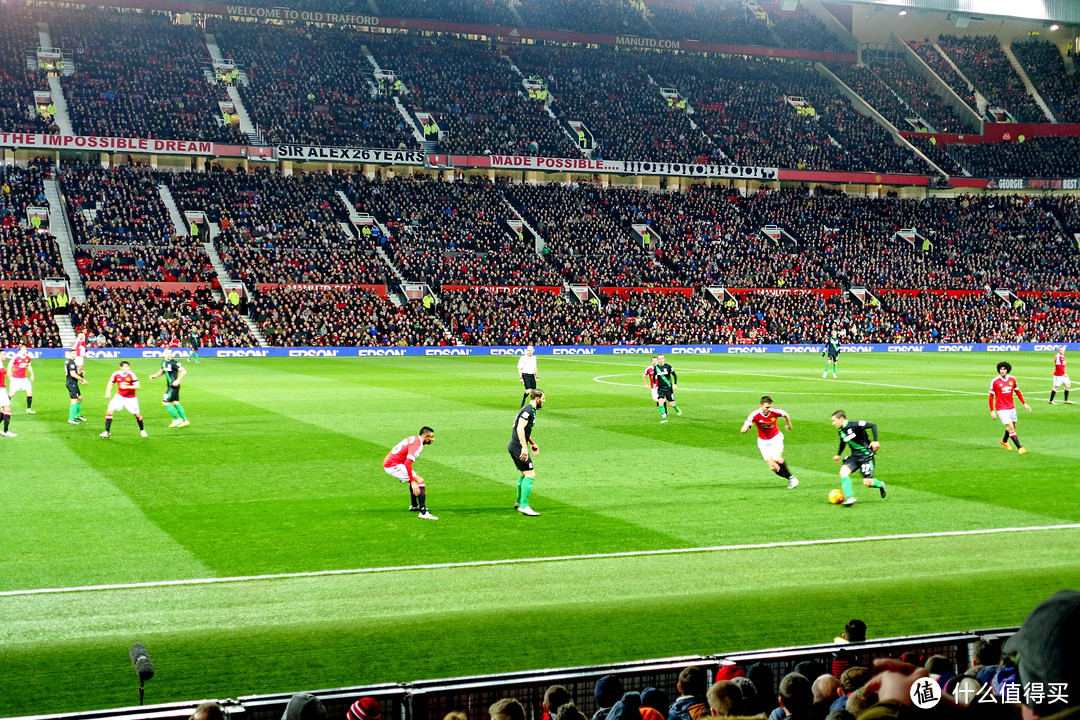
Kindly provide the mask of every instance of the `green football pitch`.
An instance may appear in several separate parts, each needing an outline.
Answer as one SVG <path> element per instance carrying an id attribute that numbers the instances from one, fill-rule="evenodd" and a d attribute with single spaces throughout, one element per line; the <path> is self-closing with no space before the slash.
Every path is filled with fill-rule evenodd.
<path id="1" fill-rule="evenodd" d="M 0 716 L 134 705 L 138 687 L 126 650 L 133 641 L 147 644 L 159 674 L 147 685 L 147 702 L 173 701 L 827 642 L 854 616 L 867 621 L 871 637 L 1019 624 L 1034 605 L 1060 587 L 1080 587 L 1080 406 L 1049 406 L 1051 354 L 1008 354 L 1033 411 L 1019 419 L 1026 457 L 1000 447 L 1002 426 L 990 418 L 985 395 L 1000 355 L 842 355 L 839 379 L 822 380 L 818 355 L 669 356 L 679 374 L 680 416 L 663 425 L 640 379 L 646 356 L 539 357 L 541 386 L 549 396 L 535 426 L 537 480 L 531 504 L 542 516 L 525 517 L 513 511 L 517 474 L 505 449 L 521 396 L 513 358 L 226 359 L 190 364 L 182 393 L 191 426 L 169 430 L 154 360 L 133 360 L 150 438 L 141 439 L 130 415 L 116 417 L 111 440 L 101 440 L 105 382 L 116 361 L 87 361 L 86 425 L 70 427 L 60 361 L 38 361 L 33 417 L 16 397 L 12 438 L 1 438 L 3 503 L 0 512 Z M 857 484 L 858 503 L 852 508 L 829 505 L 826 495 L 839 484 L 830 414 L 836 409 L 880 425 L 878 475 L 888 483 L 888 498 Z M 793 490 L 765 468 L 751 434 L 738 429 L 764 393 L 794 417 L 785 455 L 802 484 Z M 415 467 L 428 480 L 428 505 L 439 521 L 422 521 L 408 511 L 407 489 L 381 471 L 387 449 L 426 423 L 437 431 Z"/>

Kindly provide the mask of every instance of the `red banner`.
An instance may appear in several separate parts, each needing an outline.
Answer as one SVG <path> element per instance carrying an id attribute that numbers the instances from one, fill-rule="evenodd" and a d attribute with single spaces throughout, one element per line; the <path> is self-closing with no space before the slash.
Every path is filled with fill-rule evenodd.
<path id="1" fill-rule="evenodd" d="M 1064 298 L 1080 298 L 1080 292 L 1072 291 L 1020 291 L 1015 294 L 1021 297 L 1034 297 L 1041 298 L 1048 297 L 1053 299 Z"/>
<path id="2" fill-rule="evenodd" d="M 40 289 L 42 288 L 42 282 L 39 280 L 0 280 L 0 289 L 8 289 L 18 287 L 36 287 Z"/>
<path id="3" fill-rule="evenodd" d="M 907 289 L 885 288 L 878 288 L 873 291 L 883 295 L 888 294 L 908 296 L 931 295 L 951 297 L 986 296 L 987 292 L 981 289 L 959 290 L 929 289 Z"/>
<path id="4" fill-rule="evenodd" d="M 809 182 L 898 185 L 911 186 L 925 186 L 929 184 L 929 176 L 920 175 L 896 174 L 861 172 L 856 173 L 821 171 L 809 171 L 785 169 L 779 169 L 779 180 L 791 180 Z"/>
<path id="5" fill-rule="evenodd" d="M 901 131 L 899 135 L 909 138 L 936 138 L 938 144 L 946 145 L 956 143 L 969 144 L 1017 142 L 1020 136 L 1029 139 L 1037 137 L 1080 137 L 1080 123 L 984 123 L 983 134 L 922 133 L 911 131 Z"/>
<path id="6" fill-rule="evenodd" d="M 809 294 L 831 297 L 841 293 L 840 288 L 725 288 L 729 294 L 738 296 L 747 295 L 786 295 Z"/>
<path id="7" fill-rule="evenodd" d="M 307 291 L 350 290 L 361 290 L 377 294 L 383 297 L 387 295 L 388 290 L 386 284 L 290 284 L 268 283 L 258 283 L 254 286 L 259 293 L 277 289 L 289 289 Z"/>
<path id="8" fill-rule="evenodd" d="M 87 281 L 86 286 L 90 289 L 131 289 L 135 290 L 158 289 L 170 292 L 187 290 L 192 291 L 210 288 L 210 283 L 160 282 L 116 281 Z"/>
<path id="9" fill-rule="evenodd" d="M 599 294 L 614 295 L 625 298 L 631 295 L 644 294 L 678 294 L 686 296 L 690 296 L 694 294 L 693 288 L 683 287 L 615 287 L 607 286 L 605 287 L 595 287 L 593 290 Z"/>
<path id="10" fill-rule="evenodd" d="M 488 292 L 506 292 L 529 291 L 552 293 L 562 293 L 565 288 L 557 286 L 499 286 L 477 285 L 457 285 L 443 284 L 440 289 L 447 291 L 463 291 L 474 290 Z"/>

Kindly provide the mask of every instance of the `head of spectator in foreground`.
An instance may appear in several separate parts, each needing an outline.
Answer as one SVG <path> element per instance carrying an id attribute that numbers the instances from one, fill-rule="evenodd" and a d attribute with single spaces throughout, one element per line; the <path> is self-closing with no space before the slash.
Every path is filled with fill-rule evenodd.
<path id="1" fill-rule="evenodd" d="M 720 665 L 714 679 L 715 682 L 720 682 L 724 680 L 732 680 L 738 677 L 745 677 L 747 673 L 739 666 L 729 661 Z"/>
<path id="2" fill-rule="evenodd" d="M 623 684 L 617 676 L 611 675 L 607 675 L 600 678 L 596 683 L 594 690 L 594 698 L 598 708 L 611 708 L 622 696 L 624 692 Z"/>
<path id="3" fill-rule="evenodd" d="M 743 703 L 742 711 L 744 715 L 755 715 L 762 711 L 756 687 L 752 681 L 747 677 L 734 677 L 731 681 L 737 685 L 742 693 Z"/>
<path id="4" fill-rule="evenodd" d="M 567 702 L 555 710 L 552 716 L 553 720 L 588 720 L 576 705 L 572 702 Z"/>
<path id="5" fill-rule="evenodd" d="M 812 682 L 826 672 L 824 666 L 819 662 L 811 660 L 808 660 L 797 663 L 793 671 L 802 675 Z"/>
<path id="6" fill-rule="evenodd" d="M 861 687 L 848 696 L 845 705 L 845 709 L 858 719 L 865 711 L 878 702 L 878 696 L 876 692 L 868 691 L 865 687 Z"/>
<path id="7" fill-rule="evenodd" d="M 189 720 L 224 720 L 228 717 L 222 706 L 215 702 L 204 702 L 196 707 Z"/>
<path id="8" fill-rule="evenodd" d="M 754 684 L 757 694 L 760 709 L 764 711 L 771 710 L 774 706 L 771 699 L 775 697 L 774 675 L 772 670 L 766 663 L 756 663 L 747 668 L 747 676 Z"/>
<path id="9" fill-rule="evenodd" d="M 778 700 L 785 712 L 785 716 L 793 716 L 800 717 L 808 715 L 813 703 L 813 696 L 810 681 L 803 675 L 796 673 L 790 673 L 782 679 L 779 688 Z"/>
<path id="10" fill-rule="evenodd" d="M 708 690 L 706 695 L 709 707 L 710 714 L 715 717 L 727 717 L 745 714 L 742 693 L 740 687 L 731 680 L 722 680 L 713 684 Z"/>
<path id="11" fill-rule="evenodd" d="M 346 720 L 382 720 L 382 710 L 381 705 L 376 699 L 369 697 L 363 697 L 351 704 Z"/>
<path id="12" fill-rule="evenodd" d="M 1047 716 L 1069 708 L 1080 706 L 1080 590 L 1061 590 L 1034 608 L 1017 633 L 1007 640 L 1002 649 L 1005 660 L 1016 666 L 1022 693 L 1022 718 L 1026 720 Z M 1064 689 L 1067 696 L 1064 703 L 1056 699 L 1051 686 Z M 1040 696 L 1028 690 L 1033 687 L 1041 687 L 1044 691 Z"/>
<path id="13" fill-rule="evenodd" d="M 518 700 L 511 698 L 503 698 L 492 704 L 489 708 L 490 720 L 525 720 L 525 712 L 524 708 Z"/>
<path id="14" fill-rule="evenodd" d="M 841 643 L 858 642 L 862 642 L 866 640 L 867 625 L 863 621 L 856 619 L 852 619 L 846 624 L 845 629 L 841 636 L 835 639 L 834 642 Z M 841 420 L 846 422 L 846 414 L 842 411 L 838 411 L 833 414 L 834 421 Z"/>
<path id="15" fill-rule="evenodd" d="M 643 720 L 645 720 L 646 710 L 650 709 L 656 711 L 660 716 L 666 720 L 670 705 L 670 700 L 668 694 L 659 688 L 649 687 L 644 689 L 641 695 L 641 703 Z"/>
<path id="16" fill-rule="evenodd" d="M 566 704 L 571 702 L 572 698 L 566 687 L 561 685 L 552 685 L 545 692 L 543 700 L 543 706 L 546 712 L 553 714 L 561 707 Z"/>
<path id="17" fill-rule="evenodd" d="M 943 676 L 951 676 L 953 673 L 953 662 L 943 655 L 933 655 L 927 659 L 924 666 L 931 678 L 936 680 Z"/>
<path id="18" fill-rule="evenodd" d="M 702 698 L 706 695 L 708 688 L 707 674 L 703 668 L 696 666 L 691 666 L 681 670 L 677 684 L 677 688 L 681 696 L 696 697 Z"/>
<path id="19" fill-rule="evenodd" d="M 980 639 L 974 643 L 972 650 L 972 668 L 981 668 L 995 666 L 1000 662 L 1001 656 L 1001 648 L 1000 644 L 990 642 L 984 639 Z"/>
<path id="20" fill-rule="evenodd" d="M 873 675 L 872 671 L 868 667 L 857 666 L 846 669 L 839 679 L 840 684 L 845 694 L 850 694 L 852 693 L 867 683 Z"/>
<path id="21" fill-rule="evenodd" d="M 813 700 L 815 704 L 827 702 L 830 705 L 845 694 L 838 679 L 830 674 L 821 674 L 812 684 Z"/>
<path id="22" fill-rule="evenodd" d="M 318 698 L 309 693 L 297 693 L 291 697 L 283 714 L 282 720 L 326 720 L 327 716 L 326 708 Z"/>

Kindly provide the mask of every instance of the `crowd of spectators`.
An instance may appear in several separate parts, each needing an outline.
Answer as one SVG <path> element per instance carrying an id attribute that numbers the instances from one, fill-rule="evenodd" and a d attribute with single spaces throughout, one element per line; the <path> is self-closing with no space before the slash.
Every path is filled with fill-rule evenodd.
<path id="1" fill-rule="evenodd" d="M 88 135 L 192 140 L 199 139 L 246 144 L 246 140 L 235 125 L 224 125 L 217 101 L 229 99 L 223 90 L 215 90 L 204 74 L 211 60 L 201 28 L 175 24 L 170 14 L 65 9 L 46 16 L 53 43 L 74 57 L 75 74 L 60 77 L 74 133 Z"/>
<path id="2" fill-rule="evenodd" d="M 583 122 L 592 136 L 592 157 L 596 159 L 720 163 L 725 158 L 701 131 L 695 127 L 686 111 L 670 105 L 660 91 L 666 81 L 651 77 L 644 65 L 653 54 L 646 51 L 610 48 L 581 49 L 521 45 L 513 47 L 510 52 L 517 66 L 526 74 L 536 74 L 546 79 L 561 116 Z"/>
<path id="3" fill-rule="evenodd" d="M 973 88 L 958 74 L 956 70 L 934 46 L 932 41 L 928 39 L 922 41 L 911 41 L 909 44 L 916 53 L 938 76 L 945 83 L 977 113 L 977 101 Z"/>
<path id="4" fill-rule="evenodd" d="M 515 5 L 526 27 L 562 30 L 583 33 L 653 36 L 655 32 L 644 19 L 643 11 L 644 3 L 639 0 L 560 0 L 556 2 L 546 2 L 542 0 L 522 0 Z"/>
<path id="5" fill-rule="evenodd" d="M 949 146 L 948 151 L 956 161 L 968 170 L 973 176 L 990 178 L 1019 177 L 1071 178 L 1080 174 L 1075 161 L 1080 151 L 1080 138 L 1070 137 L 1043 137 L 1029 138 L 1022 141 L 1017 137 L 1014 142 L 970 144 L 955 143 Z"/>
<path id="6" fill-rule="evenodd" d="M 40 286 L 32 287 L 16 286 L 14 287 L 0 287 L 0 348 L 13 348 L 24 342 L 31 347 L 60 347 L 61 343 L 58 330 Z"/>
<path id="7" fill-rule="evenodd" d="M 940 133 L 968 132 L 975 130 L 961 120 L 920 75 L 912 71 L 902 59 L 880 61 L 869 65 L 838 64 L 830 65 L 830 69 L 850 87 L 900 130 L 927 130 Z M 920 122 L 914 125 L 907 120 L 917 118 Z"/>
<path id="8" fill-rule="evenodd" d="M 647 249 L 632 234 L 632 228 L 618 222 L 609 211 L 609 202 L 603 189 L 589 184 L 575 183 L 571 185 L 552 184 L 544 186 L 526 185 L 510 185 L 505 193 L 544 241 L 543 254 L 547 261 L 568 282 L 605 286 L 638 287 L 658 285 L 680 285 L 678 273 L 660 260 L 651 246 Z"/>
<path id="9" fill-rule="evenodd" d="M 481 180 L 445 182 L 422 176 L 398 177 L 369 181 L 354 175 L 347 194 L 358 211 L 371 214 L 385 224 L 390 236 L 377 239 L 407 281 L 421 281 L 437 286 L 445 284 L 477 284 L 519 286 L 548 286 L 561 284 L 558 272 L 536 252 L 535 242 L 515 233 L 506 222 L 517 217 L 503 198 L 503 187 Z"/>
<path id="10" fill-rule="evenodd" d="M 373 244 L 342 229 L 341 223 L 349 218 L 336 190 L 347 180 L 325 173 L 287 175 L 264 169 L 249 171 L 224 169 L 215 166 L 205 173 L 161 173 L 181 211 L 200 211 L 220 229 L 213 242 L 225 268 L 233 279 L 258 283 L 381 284 L 387 282 L 389 270 L 375 253 Z M 201 233 L 211 234 L 209 227 Z"/>
<path id="11" fill-rule="evenodd" d="M 648 4 L 651 22 L 662 37 L 738 45 L 779 46 L 779 42 L 765 18 L 756 16 L 745 4 L 731 0 L 719 2 L 707 2 L 703 0 L 692 0 L 686 3 L 675 0 L 658 0 Z"/>
<path id="12" fill-rule="evenodd" d="M 148 246 L 137 245 L 121 246 L 105 246 L 83 245 L 77 246 L 74 255 L 82 279 L 89 281 L 164 282 L 208 282 L 216 276 L 210 260 L 204 248 L 186 238 L 176 238 L 171 243 Z"/>
<path id="13" fill-rule="evenodd" d="M 43 196 L 44 190 L 42 182 L 46 172 L 45 167 L 32 162 L 26 167 L 0 165 L 0 279 L 15 280 L 37 280 L 47 277 L 59 277 L 65 275 L 55 237 L 47 231 L 47 224 L 42 224 L 40 228 L 35 228 L 26 216 L 26 207 L 46 205 Z"/>
<path id="14" fill-rule="evenodd" d="M 784 10 L 778 0 L 766 0 L 760 4 L 767 14 L 774 34 L 779 37 L 785 47 L 798 49 L 840 53 L 852 51 L 835 36 L 829 32 L 825 24 L 801 5 L 796 6 L 794 10 Z"/>
<path id="15" fill-rule="evenodd" d="M 223 54 L 244 69 L 250 84 L 239 83 L 237 89 L 253 123 L 257 125 L 265 141 L 271 144 L 293 143 L 313 145 L 360 146 L 383 148 L 414 148 L 418 145 L 409 127 L 395 106 L 392 97 L 375 83 L 371 67 L 359 49 L 360 45 L 374 41 L 352 29 L 291 25 L 273 27 L 262 25 L 221 21 L 211 24 L 211 29 Z"/>
<path id="16" fill-rule="evenodd" d="M 358 288 L 332 289 L 275 288 L 258 293 L 249 303 L 250 314 L 261 329 L 270 344 L 274 346 L 412 346 L 452 344 L 433 315 L 429 314 L 416 302 L 396 307 L 390 300 Z"/>
<path id="17" fill-rule="evenodd" d="M 1080 76 L 1067 74 L 1063 58 L 1057 46 L 1032 38 L 1025 42 L 1014 42 L 1010 47 L 1039 94 L 1060 122 L 1076 123 L 1080 121 Z"/>
<path id="18" fill-rule="evenodd" d="M 255 344 L 242 315 L 222 298 L 216 298 L 210 289 L 168 291 L 157 288 L 87 288 L 85 304 L 71 306 L 73 326 L 82 328 L 95 345 L 111 347 L 160 347 L 187 343 L 192 335 L 198 336 L 201 345 L 213 347 L 249 347 Z"/>
<path id="19" fill-rule="evenodd" d="M 36 23 L 30 11 L 23 7 L 5 4 L 0 6 L 0 26 L 5 30 L 0 35 L 0 128 L 7 132 L 54 133 L 59 131 L 51 119 L 45 119 L 37 112 L 34 95 L 35 90 L 48 90 L 47 84 L 32 70 L 28 69 L 27 58 L 34 56 L 33 52 L 40 44 Z"/>
<path id="20" fill-rule="evenodd" d="M 1004 52 L 997 36 L 982 36 L 960 37 L 942 34 L 937 42 L 963 73 L 987 99 L 989 103 L 1005 108 L 1019 122 L 1046 122 L 1046 117 L 1033 98 L 1028 93 L 1022 81 Z"/>
<path id="21" fill-rule="evenodd" d="M 479 43 L 406 36 L 395 36 L 369 43 L 369 47 L 381 66 L 400 74 L 409 91 L 403 100 L 413 111 L 433 114 L 442 133 L 439 152 L 482 155 L 580 156 L 576 144 L 539 100 L 530 98 L 522 83 L 523 77 L 511 67 L 494 45 L 488 46 Z"/>
<path id="22" fill-rule="evenodd" d="M 376 0 L 380 15 L 389 17 L 438 19 L 451 22 L 512 27 L 518 24 L 505 3 L 495 0 L 441 0 L 437 3 L 423 0 Z M 366 13 L 370 10 L 370 6 L 354 0 L 352 12 Z M 300 0 L 312 5 L 312 9 L 323 10 L 321 0 Z"/>

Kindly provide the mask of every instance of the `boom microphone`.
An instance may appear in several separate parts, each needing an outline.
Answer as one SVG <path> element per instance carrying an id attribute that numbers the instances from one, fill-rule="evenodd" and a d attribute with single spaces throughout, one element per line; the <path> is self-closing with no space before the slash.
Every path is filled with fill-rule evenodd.
<path id="1" fill-rule="evenodd" d="M 134 643 L 129 650 L 129 655 L 132 663 L 139 677 L 141 683 L 145 682 L 153 677 L 155 673 L 155 669 L 148 655 L 148 651 L 144 645 L 140 643 Z"/>

